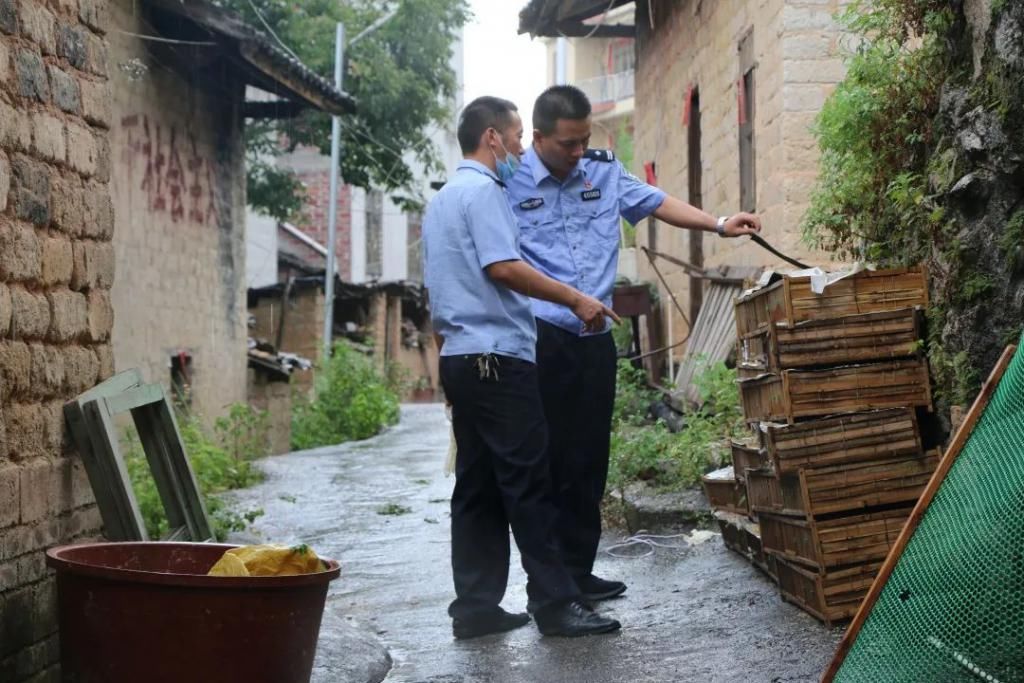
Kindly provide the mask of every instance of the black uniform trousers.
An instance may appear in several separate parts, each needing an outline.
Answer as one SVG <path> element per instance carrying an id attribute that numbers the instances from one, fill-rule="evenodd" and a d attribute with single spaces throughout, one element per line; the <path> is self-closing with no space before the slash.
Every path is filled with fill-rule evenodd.
<path id="1" fill-rule="evenodd" d="M 611 430 L 616 384 L 616 349 L 611 334 L 581 336 L 538 319 L 537 361 L 541 395 L 549 431 L 549 454 L 555 503 L 558 508 L 557 539 L 563 551 L 562 560 L 574 578 L 584 577 L 592 573 L 602 529 L 600 510 L 608 475 Z"/>
<path id="2" fill-rule="evenodd" d="M 453 426 L 457 448 L 456 482 L 451 502 L 452 562 L 456 598 L 449 607 L 449 615 L 464 620 L 494 612 L 505 594 L 510 562 L 509 527 L 514 535 L 531 588 L 531 597 L 543 607 L 573 600 L 580 593 L 560 559 L 553 526 L 557 515 L 550 494 L 550 470 L 546 455 L 547 431 L 538 390 L 536 364 L 505 356 L 490 356 L 490 375 L 483 377 L 480 368 L 482 355 L 445 356 L 440 359 L 440 375 L 446 396 L 452 405 Z"/>

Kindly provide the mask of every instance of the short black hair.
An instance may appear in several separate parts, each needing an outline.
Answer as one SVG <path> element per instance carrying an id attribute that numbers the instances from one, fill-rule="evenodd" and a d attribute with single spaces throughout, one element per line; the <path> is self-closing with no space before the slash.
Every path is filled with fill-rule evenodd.
<path id="1" fill-rule="evenodd" d="M 591 105 L 586 95 L 577 87 L 570 85 L 556 85 L 548 88 L 537 98 L 533 111 L 533 127 L 542 133 L 548 135 L 554 132 L 558 119 L 583 120 L 591 114 Z"/>
<path id="2" fill-rule="evenodd" d="M 460 116 L 457 131 L 457 137 L 462 153 L 467 154 L 476 151 L 479 145 L 481 136 L 489 128 L 494 128 L 502 132 L 512 121 L 512 113 L 518 111 L 516 105 L 510 101 L 501 98 L 489 96 L 483 96 L 475 99 L 464 108 Z"/>

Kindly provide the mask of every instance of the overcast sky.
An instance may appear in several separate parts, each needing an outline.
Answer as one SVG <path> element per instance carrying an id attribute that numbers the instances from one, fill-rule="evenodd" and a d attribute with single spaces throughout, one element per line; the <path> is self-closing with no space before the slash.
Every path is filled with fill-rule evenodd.
<path id="1" fill-rule="evenodd" d="M 534 100 L 546 86 L 545 59 L 545 46 L 539 39 L 531 40 L 529 35 L 518 35 L 518 12 L 529 0 L 470 0 L 470 7 L 474 16 L 465 27 L 464 78 L 466 103 L 481 95 L 493 95 L 512 100 L 518 106 L 525 128 L 524 139 L 530 139 L 532 106 Z"/>

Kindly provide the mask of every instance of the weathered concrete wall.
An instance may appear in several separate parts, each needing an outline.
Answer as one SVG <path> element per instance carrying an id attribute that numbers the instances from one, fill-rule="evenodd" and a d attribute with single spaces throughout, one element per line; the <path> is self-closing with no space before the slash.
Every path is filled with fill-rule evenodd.
<path id="1" fill-rule="evenodd" d="M 266 373 L 248 369 L 248 403 L 255 409 L 267 412 L 270 454 L 275 455 L 290 452 L 292 400 L 292 385 L 286 381 L 270 381 Z M 313 374 L 310 372 L 296 371 L 295 377 Z"/>
<path id="2" fill-rule="evenodd" d="M 45 565 L 44 549 L 57 544 L 98 537 L 101 522 L 82 464 L 67 442 L 61 405 L 112 373 L 113 365 L 110 341 L 112 317 L 110 290 L 114 278 L 113 215 L 108 184 L 110 173 L 108 67 L 104 0 L 65 0 L 47 3 L 31 0 L 0 0 L 0 681 L 58 681 L 55 587 Z"/>
<path id="3" fill-rule="evenodd" d="M 843 0 L 717 0 L 688 0 L 684 2 L 655 4 L 655 29 L 651 32 L 647 17 L 638 15 L 639 38 L 636 92 L 634 172 L 642 176 L 643 163 L 656 160 L 659 186 L 675 196 L 688 200 L 688 130 L 681 122 L 687 88 L 692 84 L 700 93 L 702 143 L 701 147 L 703 208 L 714 215 L 737 213 L 740 205 L 738 80 L 742 77 L 738 45 L 752 30 L 755 67 L 754 123 L 756 207 L 764 222 L 764 237 L 781 251 L 816 265 L 827 265 L 827 257 L 809 251 L 800 241 L 800 225 L 817 172 L 818 150 L 810 126 L 828 95 L 845 72 L 839 52 L 842 35 L 833 17 Z M 727 240 L 704 234 L 705 264 L 788 266 L 746 239 Z M 690 233 L 661 224 L 657 228 L 657 250 L 687 259 Z M 688 299 L 689 281 L 676 267 L 661 268 L 682 303 Z M 643 279 L 657 280 L 646 258 L 640 258 L 640 274 Z M 638 244 L 648 245 L 647 222 L 638 226 Z M 673 322 L 677 340 L 685 333 L 685 324 L 677 314 Z"/>
<path id="4" fill-rule="evenodd" d="M 202 79 L 167 65 L 174 63 L 152 54 L 150 45 L 124 33 L 149 34 L 144 8 L 128 0 L 116 0 L 111 6 L 110 36 L 112 72 L 112 192 L 117 216 L 114 242 L 119 279 L 112 292 L 115 311 L 114 354 L 118 370 L 139 366 L 148 381 L 170 382 L 169 359 L 183 350 L 193 355 L 191 385 L 195 410 L 209 419 L 222 413 L 230 403 L 244 401 L 246 396 L 245 199 L 244 154 L 240 105 L 245 88 L 220 69 L 207 71 Z"/>
<path id="5" fill-rule="evenodd" d="M 303 288 L 295 287 L 291 293 L 285 311 L 281 299 L 277 297 L 262 297 L 249 312 L 256 322 L 251 332 L 254 337 L 266 339 L 275 344 L 283 312 L 285 321 L 280 350 L 316 361 L 320 358 L 322 350 L 324 311 L 324 293 L 319 287 Z M 301 390 L 312 390 L 314 372 L 296 372 L 292 378 L 291 385 Z"/>

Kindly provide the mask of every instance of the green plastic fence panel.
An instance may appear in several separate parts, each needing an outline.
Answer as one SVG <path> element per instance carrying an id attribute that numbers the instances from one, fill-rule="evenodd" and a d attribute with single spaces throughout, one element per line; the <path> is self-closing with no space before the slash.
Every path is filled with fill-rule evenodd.
<path id="1" fill-rule="evenodd" d="M 834 678 L 837 683 L 978 683 L 1024 682 L 1024 352 L 1018 350 L 975 428 L 923 516 Z"/>

